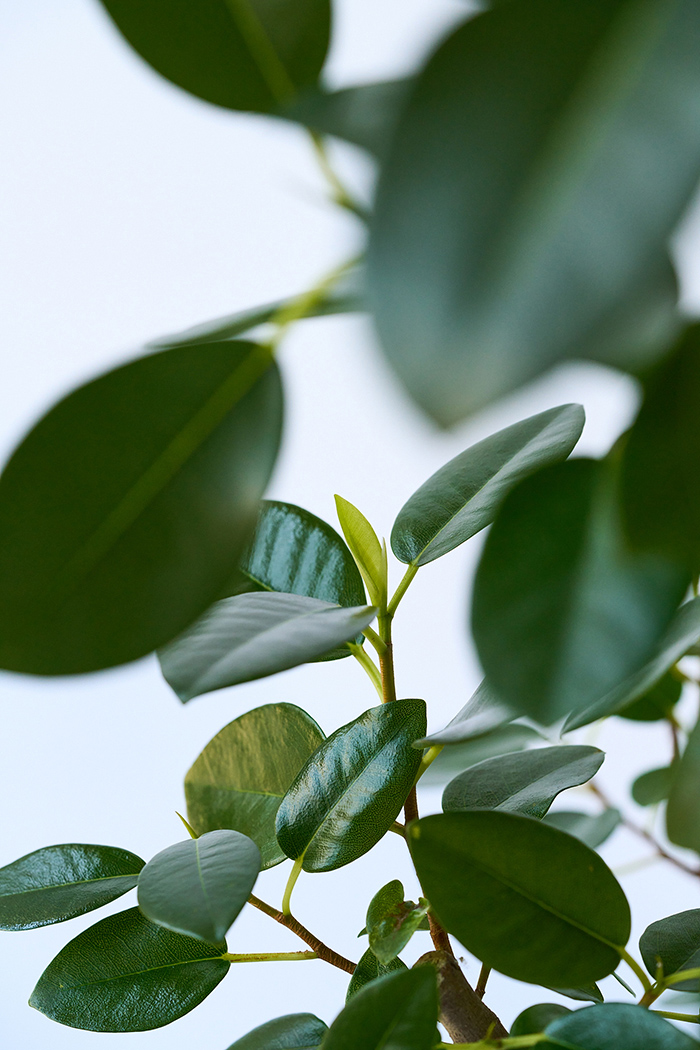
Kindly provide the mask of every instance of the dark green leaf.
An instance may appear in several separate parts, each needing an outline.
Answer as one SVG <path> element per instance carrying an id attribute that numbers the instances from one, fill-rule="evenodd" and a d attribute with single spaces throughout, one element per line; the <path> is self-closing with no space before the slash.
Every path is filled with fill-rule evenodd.
<path id="1" fill-rule="evenodd" d="M 521 750 L 534 743 L 542 741 L 541 735 L 532 727 L 519 724 L 501 726 L 491 731 L 459 744 L 448 744 L 431 764 L 421 778 L 421 783 L 425 785 L 445 784 L 461 771 L 489 758 Z"/>
<path id="2" fill-rule="evenodd" d="M 428 904 L 424 899 L 417 903 L 404 900 L 404 887 L 398 879 L 386 884 L 374 897 L 368 908 L 366 929 L 368 933 L 370 949 L 384 967 L 388 965 L 406 946 L 415 932 L 422 928 L 427 916 Z"/>
<path id="3" fill-rule="evenodd" d="M 700 822 L 698 818 L 698 800 L 700 796 L 700 722 L 697 723 L 690 736 L 681 759 L 675 766 L 673 779 L 666 812 L 666 828 L 669 839 L 677 845 L 700 852 Z"/>
<path id="4" fill-rule="evenodd" d="M 370 983 L 357 994 L 353 996 L 331 1026 L 322 1044 L 322 1050 L 431 1050 L 435 1043 L 438 1007 L 435 969 L 427 966 L 405 972 L 390 974 Z"/>
<path id="5" fill-rule="evenodd" d="M 167 1025 L 190 1011 L 212 992 L 227 973 L 230 964 L 221 957 L 227 945 L 212 945 L 174 933 L 145 919 L 138 907 L 106 918 L 82 933 L 68 944 L 49 965 L 42 975 L 30 998 L 30 1005 L 54 1021 L 79 1029 L 103 1032 L 130 1032 L 147 1031 Z"/>
<path id="6" fill-rule="evenodd" d="M 572 1012 L 561 1004 L 544 1003 L 530 1006 L 516 1018 L 510 1030 L 510 1037 L 541 1033 L 548 1023 L 560 1017 L 568 1015 Z"/>
<path id="7" fill-rule="evenodd" d="M 416 746 L 429 747 L 438 744 L 456 744 L 468 741 L 487 733 L 509 722 L 515 717 L 515 713 L 497 696 L 485 679 L 467 703 L 443 730 L 432 734 L 416 742 Z"/>
<path id="8" fill-rule="evenodd" d="M 379 185 L 370 248 L 368 282 L 379 333 L 388 356 L 412 396 L 437 421 L 449 425 L 536 376 L 564 357 L 584 357 L 634 369 L 653 358 L 675 335 L 674 284 L 665 246 L 696 186 L 700 164 L 700 109 L 687 100 L 700 98 L 700 71 L 696 59 L 700 38 L 700 10 L 694 0 L 660 4 L 637 0 L 592 0 L 582 5 L 563 0 L 511 0 L 457 28 L 427 63 L 400 116 Z"/>
<path id="9" fill-rule="evenodd" d="M 139 872 L 145 863 L 142 859 L 125 850 L 106 846 L 78 844 L 67 844 L 48 847 L 35 851 L 0 869 L 0 930 L 26 930 L 67 920 L 103 906 L 136 886 Z"/>
<path id="10" fill-rule="evenodd" d="M 554 991 L 575 1001 L 588 1002 L 603 1002 L 603 996 L 596 983 L 578 988 L 558 988 L 552 987 L 550 990 Z"/>
<path id="11" fill-rule="evenodd" d="M 352 722 L 333 733 L 310 758 L 289 789 L 279 808 L 277 816 L 277 838 L 282 849 L 292 860 L 302 857 L 305 871 L 328 871 L 342 866 L 362 856 L 380 840 L 396 819 L 413 784 L 421 756 L 412 746 L 413 740 L 425 734 L 425 701 L 417 699 L 402 699 L 369 710 Z"/>
<path id="12" fill-rule="evenodd" d="M 143 868 L 138 880 L 138 900 L 141 910 L 151 921 L 176 932 L 211 943 L 222 942 L 228 930 L 246 903 L 256 881 L 261 865 L 260 850 L 250 838 L 234 830 L 217 830 L 176 844 L 160 852 Z"/>
<path id="13" fill-rule="evenodd" d="M 171 350 L 135 360 L 74 391 L 38 423 L 14 453 L 0 480 L 0 667 L 40 674 L 81 673 L 135 660 L 171 639 L 212 603 L 246 548 L 278 449 L 281 417 L 280 377 L 266 349 L 248 343 L 234 342 Z"/>
<path id="14" fill-rule="evenodd" d="M 324 735 L 314 720 L 297 706 L 283 703 L 266 705 L 248 712 L 227 725 L 208 743 L 186 775 L 185 791 L 189 821 L 199 834 L 226 827 L 241 832 L 253 839 L 262 853 L 262 869 L 272 867 L 287 858 L 278 845 L 275 833 L 275 819 L 280 802 L 299 770 L 324 740 Z"/>
<path id="15" fill-rule="evenodd" d="M 532 818 L 504 812 L 472 811 L 426 817 L 409 826 L 408 840 L 423 890 L 440 922 L 483 962 L 516 979 L 552 986 L 588 984 L 614 971 L 630 932 L 630 911 L 622 889 L 600 857 L 576 839 Z"/>
<path id="16" fill-rule="evenodd" d="M 305 125 L 318 132 L 335 136 L 360 146 L 382 160 L 386 156 L 393 131 L 411 85 L 410 80 L 396 80 L 354 86 L 331 92 L 318 89 L 304 94 L 289 108 L 284 111 L 282 115 Z"/>
<path id="17" fill-rule="evenodd" d="M 677 769 L 676 764 L 652 770 L 636 778 L 632 785 L 631 791 L 632 797 L 637 804 L 644 806 L 655 805 L 667 799 L 670 794 Z"/>
<path id="18" fill-rule="evenodd" d="M 494 689 L 513 707 L 545 724 L 590 706 L 639 669 L 666 629 L 688 585 L 686 573 L 655 555 L 630 553 L 620 533 L 615 500 L 616 490 L 614 464 L 580 459 L 549 467 L 520 483 L 505 499 L 485 545 L 474 585 L 473 630 L 481 662 Z"/>
<path id="19" fill-rule="evenodd" d="M 315 83 L 324 63 L 330 34 L 330 9 L 328 0 L 293 0 L 282 3 L 265 0 L 186 0 L 102 0 L 106 9 L 127 41 L 155 70 L 178 86 L 207 101 L 236 110 L 269 112 L 290 101 L 298 90 Z"/>
<path id="20" fill-rule="evenodd" d="M 210 691 L 265 677 L 310 661 L 355 636 L 374 619 L 376 611 L 373 607 L 343 608 L 308 597 L 270 592 L 237 595 L 218 602 L 188 630 L 159 652 L 159 658 L 164 677 L 183 702 Z"/>
<path id="21" fill-rule="evenodd" d="M 544 817 L 545 822 L 577 838 L 592 849 L 596 849 L 607 839 L 620 824 L 622 819 L 619 810 L 612 808 L 608 808 L 603 813 L 596 815 L 571 811 L 550 812 Z"/>
<path id="22" fill-rule="evenodd" d="M 664 978 L 691 969 L 700 968 L 700 909 L 691 909 L 654 922 L 642 934 L 639 944 L 642 957 L 649 972 L 656 981 L 658 973 L 658 963 L 662 964 Z M 695 978 L 677 983 L 671 986 L 677 990 L 697 993 L 700 989 L 700 979 Z"/>
<path id="23" fill-rule="evenodd" d="M 635 721 L 657 721 L 669 718 L 682 693 L 682 684 L 680 679 L 668 672 L 647 692 L 617 713 L 620 717 Z"/>
<path id="24" fill-rule="evenodd" d="M 585 419 L 582 406 L 573 404 L 549 410 L 515 424 L 488 437 L 454 458 L 429 478 L 410 498 L 399 513 L 392 529 L 391 546 L 397 558 L 403 562 L 424 565 L 456 548 L 492 522 L 498 507 L 509 490 L 520 480 L 543 466 L 566 459 L 580 437 Z"/>
<path id="25" fill-rule="evenodd" d="M 227 1050 L 317 1050 L 328 1028 L 325 1023 L 312 1014 L 291 1014 L 270 1021 L 256 1028 L 230 1046 Z"/>
<path id="26" fill-rule="evenodd" d="M 386 965 L 382 965 L 372 951 L 368 949 L 361 958 L 350 980 L 346 996 L 347 1003 L 367 984 L 396 971 L 407 971 L 407 966 L 398 958 L 394 958 Z"/>
<path id="27" fill-rule="evenodd" d="M 521 813 L 539 818 L 543 817 L 560 791 L 588 782 L 602 765 L 604 754 L 598 749 L 585 746 L 555 746 L 506 755 L 489 759 L 469 768 L 450 783 L 443 794 L 442 803 L 444 812 L 477 809 L 490 809 Z"/>
<path id="28" fill-rule="evenodd" d="M 550 1044 L 570 1050 L 696 1050 L 700 1044 L 648 1009 L 630 1004 L 610 1003 L 595 1006 L 580 1010 L 550 1023 L 545 1030 L 547 1039 L 544 1045 Z"/>

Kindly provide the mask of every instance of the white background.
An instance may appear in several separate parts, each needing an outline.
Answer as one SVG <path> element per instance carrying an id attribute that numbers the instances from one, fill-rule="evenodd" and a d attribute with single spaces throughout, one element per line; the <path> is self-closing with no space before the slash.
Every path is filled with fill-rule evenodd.
<path id="1" fill-rule="evenodd" d="M 302 289 L 359 247 L 359 224 L 329 207 L 305 134 L 280 122 L 228 113 L 192 99 L 156 76 L 125 47 L 94 0 L 0 0 L 0 278 L 1 317 L 0 452 L 4 458 L 38 415 L 74 384 L 135 353 L 146 340 Z M 184 835 L 174 810 L 183 808 L 182 776 L 205 744 L 228 721 L 254 706 L 282 699 L 306 707 L 328 733 L 375 703 L 375 695 L 355 661 L 308 667 L 180 705 L 151 660 L 91 677 L 49 680 L 0 673 L 3 746 L 0 764 L 0 866 L 46 844 L 77 841 L 119 845 L 147 858 Z M 404 499 L 435 469 L 476 439 L 524 416 L 565 401 L 582 401 L 589 416 L 580 451 L 602 453 L 631 418 L 639 395 L 630 380 L 595 366 L 569 366 L 448 434 L 438 431 L 413 408 L 385 367 L 365 319 L 347 318 L 307 322 L 290 338 L 281 353 L 288 405 L 284 448 L 269 494 L 304 506 L 334 523 L 333 492 L 341 491 L 386 535 Z M 59 1027 L 25 1006 L 33 985 L 55 952 L 101 915 L 27 933 L 0 934 L 0 1047 L 15 1050 L 112 1047 L 224 1050 L 236 1037 L 274 1016 L 303 1009 L 331 1021 L 342 1005 L 348 977 L 320 962 L 235 967 L 204 1005 L 166 1030 L 134 1035 L 98 1035 Z M 439 728 L 461 707 L 481 677 L 466 631 L 469 583 L 479 540 L 421 571 L 402 607 L 396 631 L 399 692 L 428 700 L 432 728 Z M 340 0 L 330 77 L 336 85 L 407 72 L 465 7 L 455 0 Z M 341 952 L 356 960 L 367 943 L 356 939 L 369 897 L 390 878 L 403 877 L 410 896 L 417 892 L 401 840 L 392 836 L 353 866 L 325 876 L 304 875 L 295 890 L 294 907 L 301 920 Z M 668 760 L 670 743 L 662 730 L 622 722 L 595 739 L 614 756 L 601 780 L 618 799 L 632 775 Z M 669 868 L 653 865 L 625 878 L 638 935 L 649 921 L 698 902 L 697 882 Z M 293 950 L 304 947 L 287 931 L 247 908 L 228 936 L 230 951 Z M 691 219 L 677 243 L 688 309 L 700 308 L 700 235 Z M 495 976 L 488 1000 L 508 1024 L 524 1006 L 552 995 Z M 371 185 L 371 167 L 358 151 L 337 147 L 337 160 L 359 188 Z M 604 854 L 614 867 L 647 854 L 646 847 L 622 831 Z M 289 865 L 262 875 L 255 893 L 278 905 Z M 407 962 L 430 946 L 421 933 L 406 953 Z M 423 792 L 422 812 L 439 809 L 438 793 Z M 617 999 L 627 995 L 608 979 L 604 987 Z M 134 903 L 130 896 L 110 906 L 115 911 Z M 475 980 L 477 963 L 468 959 L 466 972 Z M 687 698 L 686 718 L 692 718 L 694 697 Z M 572 802 L 591 806 L 584 791 Z"/>

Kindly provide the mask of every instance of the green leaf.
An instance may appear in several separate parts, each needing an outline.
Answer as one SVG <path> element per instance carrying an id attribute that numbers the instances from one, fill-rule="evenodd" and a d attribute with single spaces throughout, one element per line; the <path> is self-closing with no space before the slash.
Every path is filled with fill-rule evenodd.
<path id="1" fill-rule="evenodd" d="M 421 778 L 421 783 L 425 785 L 444 785 L 461 771 L 493 757 L 521 750 L 534 743 L 542 741 L 541 735 L 532 727 L 519 724 L 501 726 L 459 744 L 448 744 L 431 764 Z"/>
<path id="2" fill-rule="evenodd" d="M 336 494 L 335 499 L 337 512 L 343 533 L 364 580 L 372 603 L 379 608 L 386 604 L 387 590 L 387 559 L 386 550 L 382 547 L 372 526 L 360 511 L 346 500 Z"/>
<path id="3" fill-rule="evenodd" d="M 549 467 L 524 480 L 508 495 L 487 538 L 475 581 L 472 622 L 481 663 L 494 689 L 517 710 L 545 724 L 590 706 L 639 669 L 666 629 L 686 589 L 689 577 L 681 569 L 651 554 L 632 554 L 622 537 L 617 516 L 614 464 L 580 459 Z"/>
<path id="4" fill-rule="evenodd" d="M 603 996 L 600 990 L 596 984 L 584 986 L 578 988 L 558 988 L 552 987 L 550 990 L 554 991 L 575 1001 L 590 1002 L 603 1002 Z"/>
<path id="5" fill-rule="evenodd" d="M 700 798 L 700 721 L 690 735 L 684 752 L 679 762 L 675 764 L 674 774 L 666 812 L 666 830 L 670 841 L 680 846 L 700 852 L 700 823 L 698 819 L 698 798 Z"/>
<path id="6" fill-rule="evenodd" d="M 428 901 L 422 900 L 418 903 L 404 900 L 404 889 L 400 880 L 394 880 L 382 888 L 374 897 L 370 903 L 367 914 L 367 928 L 370 948 L 382 966 L 387 966 L 406 946 L 415 932 L 423 927 L 428 911 Z"/>
<path id="7" fill-rule="evenodd" d="M 263 869 L 270 868 L 287 858 L 276 842 L 275 819 L 280 802 L 302 766 L 324 740 L 324 735 L 316 723 L 306 712 L 291 704 L 282 703 L 265 705 L 246 713 L 227 725 L 207 744 L 186 775 L 185 792 L 189 821 L 200 835 L 222 828 L 229 828 L 251 837 L 261 851 Z"/>
<path id="8" fill-rule="evenodd" d="M 621 823 L 622 819 L 620 811 L 612 807 L 597 815 L 571 811 L 564 811 L 550 812 L 543 818 L 545 822 L 575 837 L 593 850 L 602 845 Z"/>
<path id="9" fill-rule="evenodd" d="M 426 716 L 425 701 L 417 699 L 402 699 L 371 709 L 330 736 L 309 759 L 285 795 L 277 814 L 277 838 L 282 849 L 292 859 L 303 857 L 303 869 L 307 871 L 329 871 L 351 862 L 364 854 L 380 840 L 396 819 L 414 782 L 421 756 L 412 746 L 413 740 L 425 734 Z"/>
<path id="10" fill-rule="evenodd" d="M 700 909 L 691 909 L 662 919 L 651 924 L 643 933 L 639 943 L 641 954 L 647 969 L 654 979 L 657 979 L 658 963 L 662 964 L 664 978 L 691 969 L 700 968 Z M 700 989 L 700 979 L 692 979 L 672 984 L 673 988 L 680 991 L 697 993 Z"/>
<path id="11" fill-rule="evenodd" d="M 544 1003 L 531 1006 L 521 1013 L 514 1022 L 510 1030 L 510 1037 L 541 1033 L 551 1021 L 571 1013 L 569 1009 L 559 1004 Z"/>
<path id="12" fill-rule="evenodd" d="M 486 438 L 453 459 L 429 478 L 409 499 L 399 513 L 392 529 L 391 545 L 395 555 L 401 562 L 424 565 L 456 548 L 492 522 L 498 507 L 509 490 L 520 480 L 546 465 L 566 459 L 579 439 L 585 420 L 583 407 L 571 404 L 552 409 L 517 423 Z"/>
<path id="13" fill-rule="evenodd" d="M 456 28 L 428 62 L 404 106 L 379 183 L 370 245 L 368 285 L 380 337 L 390 361 L 414 399 L 438 422 L 448 425 L 530 380 L 564 358 L 588 358 L 635 370 L 654 358 L 675 335 L 674 284 L 665 246 L 696 186 L 700 165 L 700 72 L 696 59 L 700 12 L 694 0 L 656 3 L 645 0 L 594 0 L 582 5 L 563 0 L 510 0 Z"/>
<path id="14" fill-rule="evenodd" d="M 669 766 L 655 769 L 643 774 L 636 778 L 632 785 L 631 791 L 632 797 L 637 804 L 643 806 L 655 805 L 667 799 L 671 792 L 677 769 L 675 764 Z"/>
<path id="15" fill-rule="evenodd" d="M 139 872 L 146 862 L 129 852 L 115 847 L 78 844 L 67 844 L 48 847 L 33 852 L 0 869 L 0 930 L 26 930 L 67 920 L 103 906 L 136 886 Z"/>
<path id="16" fill-rule="evenodd" d="M 107 918 L 86 930 L 68 944 L 49 965 L 42 975 L 30 998 L 30 1005 L 54 1021 L 79 1029 L 101 1032 L 138 1032 L 163 1027 L 189 1012 L 206 998 L 227 974 L 230 964 L 221 957 L 227 945 L 211 945 L 172 932 L 149 921 L 137 907 Z"/>
<path id="17" fill-rule="evenodd" d="M 506 755 L 489 759 L 469 768 L 450 783 L 443 794 L 442 803 L 444 812 L 478 809 L 502 810 L 542 818 L 560 792 L 588 781 L 596 774 L 604 759 L 604 753 L 595 748 L 584 746 L 555 746 Z"/>
<path id="18" fill-rule="evenodd" d="M 317 132 L 333 135 L 363 148 L 380 160 L 385 158 L 396 123 L 411 86 L 411 80 L 395 80 L 354 86 L 331 92 L 318 89 L 305 93 L 280 115 L 306 125 Z"/>
<path id="19" fill-rule="evenodd" d="M 166 351 L 137 359 L 79 388 L 49 411 L 15 451 L 0 480 L 0 667 L 37 674 L 83 673 L 135 660 L 170 640 L 211 604 L 239 560 L 251 536 L 260 499 L 276 459 L 280 436 L 281 400 L 279 374 L 266 349 L 250 343 L 234 342 Z"/>
<path id="20" fill-rule="evenodd" d="M 465 742 L 481 736 L 510 722 L 515 716 L 515 712 L 496 695 L 488 682 L 484 680 L 467 703 L 445 728 L 416 742 L 415 746 L 428 747 L 438 744 L 444 745 L 448 744 L 452 745 Z"/>
<path id="21" fill-rule="evenodd" d="M 314 83 L 323 67 L 329 42 L 330 10 L 328 0 L 292 0 L 281 5 L 260 0 L 199 0 L 195 5 L 188 0 L 102 0 L 103 5 L 130 45 L 162 76 L 199 98 L 232 109 L 268 113 L 290 101 L 299 90 Z"/>
<path id="22" fill-rule="evenodd" d="M 220 943 L 250 896 L 261 866 L 260 850 L 250 838 L 234 830 L 218 830 L 206 833 L 196 839 L 187 839 L 160 852 L 143 868 L 138 880 L 138 900 L 141 911 L 153 922 L 170 930 L 211 943 Z"/>
<path id="23" fill-rule="evenodd" d="M 642 698 L 659 683 L 680 658 L 700 639 L 700 598 L 694 598 L 681 606 L 655 648 L 651 658 L 642 668 L 597 702 L 581 712 L 570 715 L 565 724 L 565 731 L 569 731 L 611 714 L 624 714 L 629 705 Z"/>
<path id="24" fill-rule="evenodd" d="M 353 996 L 331 1026 L 322 1044 L 322 1050 L 431 1050 L 435 1043 L 438 1006 L 435 969 L 427 966 L 400 973 L 390 974 L 370 983 L 357 994 Z"/>
<path id="25" fill-rule="evenodd" d="M 381 964 L 372 951 L 368 949 L 361 958 L 350 980 L 346 996 L 346 1002 L 350 1001 L 363 987 L 371 982 L 394 972 L 408 970 L 404 962 L 398 958 L 394 958 L 386 965 Z"/>
<path id="26" fill-rule="evenodd" d="M 314 1015 L 301 1013 L 288 1015 L 270 1021 L 256 1028 L 230 1046 L 227 1050 L 317 1050 L 328 1029 L 324 1022 Z"/>
<path id="27" fill-rule="evenodd" d="M 348 640 L 352 639 L 374 619 L 376 611 L 373 607 L 343 608 L 311 598 L 281 593 L 263 592 L 238 595 L 218 602 L 188 630 L 158 653 L 163 675 L 179 697 L 185 702 L 204 693 L 268 676 L 310 661 Z"/>
<path id="28" fill-rule="evenodd" d="M 682 682 L 671 673 L 667 673 L 653 686 L 647 692 L 617 713 L 620 717 L 635 721 L 658 721 L 667 719 L 671 716 L 675 705 L 681 697 L 682 689 Z"/>
<path id="29" fill-rule="evenodd" d="M 614 971 L 630 932 L 630 911 L 623 891 L 601 858 L 578 840 L 532 818 L 504 812 L 472 811 L 431 816 L 410 824 L 408 834 L 409 845 L 425 895 L 440 922 L 484 963 L 516 979 L 551 986 L 588 984 Z"/>
<path id="30" fill-rule="evenodd" d="M 610 1003 L 590 1007 L 550 1022 L 545 1031 L 547 1038 L 544 1044 L 574 1050 L 696 1050 L 700 1044 L 656 1014 L 643 1007 L 630 1004 Z"/>

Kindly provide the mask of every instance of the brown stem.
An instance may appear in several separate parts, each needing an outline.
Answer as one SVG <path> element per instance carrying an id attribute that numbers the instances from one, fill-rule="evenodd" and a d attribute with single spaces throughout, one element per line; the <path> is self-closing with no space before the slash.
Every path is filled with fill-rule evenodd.
<path id="1" fill-rule="evenodd" d="M 483 963 L 481 969 L 475 990 L 476 993 L 481 1000 L 484 997 L 489 976 L 492 968 Z"/>
<path id="2" fill-rule="evenodd" d="M 293 932 L 315 951 L 317 956 L 325 961 L 350 974 L 354 973 L 356 965 L 328 947 L 307 929 L 293 916 L 284 914 L 253 895 L 247 901 L 273 919 Z"/>
<path id="3" fill-rule="evenodd" d="M 498 1018 L 478 996 L 464 976 L 456 959 L 442 950 L 424 954 L 415 965 L 433 965 L 437 972 L 440 1009 L 440 1020 L 455 1043 L 465 1043 L 478 1042 L 487 1037 L 497 1039 L 505 1037 L 509 1034 Z"/>
<path id="4" fill-rule="evenodd" d="M 429 911 L 428 916 L 431 938 L 436 950 L 445 952 L 454 957 L 454 953 L 447 932 L 431 912 Z M 414 784 L 405 802 L 404 809 L 406 824 L 419 818 L 416 788 Z"/>

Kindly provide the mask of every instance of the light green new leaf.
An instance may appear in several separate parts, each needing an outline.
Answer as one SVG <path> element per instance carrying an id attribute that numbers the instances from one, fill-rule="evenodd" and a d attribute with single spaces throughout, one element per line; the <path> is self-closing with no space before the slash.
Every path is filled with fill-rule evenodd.
<path id="1" fill-rule="evenodd" d="M 190 824 L 200 834 L 228 827 L 251 837 L 261 851 L 263 869 L 272 867 L 287 858 L 276 841 L 275 820 L 280 802 L 300 769 L 325 738 L 317 724 L 306 712 L 291 704 L 282 703 L 266 705 L 248 712 L 227 725 L 207 744 L 185 777 L 185 793 Z"/>
<path id="2" fill-rule="evenodd" d="M 404 889 L 400 880 L 394 880 L 382 888 L 371 901 L 367 913 L 367 930 L 370 948 L 382 966 L 387 966 L 406 946 L 415 932 L 424 926 L 428 910 L 428 901 L 422 900 L 418 903 L 404 900 Z"/>
<path id="3" fill-rule="evenodd" d="M 504 812 L 472 811 L 430 816 L 408 826 L 409 845 L 425 895 L 440 922 L 484 963 L 515 979 L 551 986 L 578 986 L 595 981 L 615 970 L 630 933 L 630 912 L 623 890 L 600 857 L 574 838 L 533 818 Z"/>
<path id="4" fill-rule="evenodd" d="M 411 80 L 395 80 L 354 86 L 331 92 L 318 89 L 304 94 L 280 115 L 306 125 L 315 131 L 335 136 L 362 147 L 381 161 L 386 157 L 394 129 L 411 85 Z"/>
<path id="5" fill-rule="evenodd" d="M 435 970 L 430 965 L 405 972 L 393 973 L 371 982 L 350 1000 L 331 1026 L 322 1044 L 322 1050 L 431 1050 L 435 1043 L 438 1006 Z"/>
<path id="6" fill-rule="evenodd" d="M 642 934 L 639 944 L 642 957 L 649 972 L 655 980 L 658 972 L 658 963 L 662 964 L 664 978 L 691 969 L 700 968 L 700 909 L 691 909 L 662 919 L 651 924 Z M 700 989 L 700 978 L 677 982 L 672 987 L 677 990 L 697 993 Z"/>
<path id="7" fill-rule="evenodd" d="M 409 499 L 398 514 L 392 530 L 391 545 L 396 557 L 403 562 L 420 566 L 426 564 L 456 548 L 492 522 L 498 507 L 507 493 L 518 481 L 544 466 L 567 458 L 579 439 L 585 422 L 584 410 L 580 405 L 569 404 L 541 413 L 506 428 L 486 438 L 454 458 L 429 478 Z"/>
<path id="8" fill-rule="evenodd" d="M 77 389 L 51 409 L 17 448 L 0 479 L 0 666 L 12 670 L 44 674 L 84 673 L 137 659 L 169 641 L 207 608 L 231 575 L 252 534 L 259 503 L 276 458 L 280 438 L 281 394 L 278 371 L 266 349 L 242 341 L 165 351 L 132 361 Z"/>
<path id="9" fill-rule="evenodd" d="M 102 0 L 103 5 L 127 41 L 157 72 L 188 92 L 205 100 L 232 109 L 259 112 L 270 112 L 291 100 L 300 89 L 312 85 L 317 79 L 325 60 L 330 35 L 330 6 L 328 0 L 288 0 L 282 4 L 267 0 L 154 0 Z"/>
<path id="10" fill-rule="evenodd" d="M 375 606 L 380 607 L 386 603 L 387 589 L 387 559 L 386 550 L 382 547 L 372 526 L 360 511 L 345 499 L 336 494 L 335 499 L 338 517 L 345 538 L 366 584 L 370 599 Z"/>
<path id="11" fill-rule="evenodd" d="M 700 9 L 694 0 L 587 0 L 510 0 L 456 28 L 427 63 L 403 107 L 379 184 L 370 245 L 368 286 L 381 341 L 390 360 L 412 397 L 437 421 L 447 426 L 530 380 L 562 359 L 582 357 L 633 370 L 653 359 L 676 334 L 675 284 L 667 256 L 667 241 L 695 190 L 700 168 Z"/>
<path id="12" fill-rule="evenodd" d="M 182 701 L 186 701 L 204 693 L 268 676 L 313 660 L 345 641 L 354 639 L 375 617 L 374 607 L 344 608 L 311 598 L 288 594 L 260 592 L 238 595 L 218 602 L 188 630 L 158 653 L 163 675 Z"/>
<path id="13" fill-rule="evenodd" d="M 139 872 L 146 862 L 126 850 L 113 847 L 81 844 L 63 844 L 44 848 L 33 852 L 0 869 L 0 930 L 26 930 L 67 920 L 105 905 L 136 886 Z"/>
<path id="14" fill-rule="evenodd" d="M 373 952 L 369 948 L 360 959 L 349 983 L 346 995 L 346 1002 L 350 1001 L 364 986 L 379 978 L 398 971 L 404 971 L 408 969 L 401 959 L 395 958 L 385 965 L 381 964 Z"/>
<path id="15" fill-rule="evenodd" d="M 215 830 L 176 844 L 160 852 L 141 871 L 138 882 L 138 900 L 140 909 L 151 921 L 176 932 L 211 943 L 222 942 L 228 930 L 246 903 L 256 881 L 261 865 L 260 850 L 250 838 L 234 830 Z"/>
<path id="16" fill-rule="evenodd" d="M 560 792 L 588 781 L 596 774 L 604 759 L 604 753 L 595 748 L 586 746 L 555 746 L 506 755 L 489 759 L 469 768 L 448 784 L 441 800 L 444 812 L 478 809 L 502 810 L 542 818 Z"/>
<path id="17" fill-rule="evenodd" d="M 290 1014 L 273 1020 L 256 1028 L 230 1046 L 227 1050 L 317 1050 L 328 1028 L 324 1023 L 313 1014 Z"/>
<path id="18" fill-rule="evenodd" d="M 189 1012 L 207 997 L 227 974 L 230 964 L 222 958 L 226 944 L 212 945 L 174 933 L 149 921 L 137 907 L 107 918 L 82 933 L 68 944 L 49 965 L 42 975 L 30 998 L 30 1005 L 54 1021 L 79 1029 L 100 1032 L 140 1032 L 163 1027 Z"/>
<path id="19" fill-rule="evenodd" d="M 475 582 L 472 617 L 473 631 L 481 662 L 494 689 L 518 711 L 546 724 L 584 709 L 619 686 L 648 659 L 649 650 L 658 644 L 687 588 L 688 576 L 682 569 L 654 555 L 630 552 L 620 531 L 616 502 L 616 481 L 613 463 L 579 459 L 551 466 L 524 480 L 507 496 L 486 541 Z"/>
<path id="20" fill-rule="evenodd" d="M 670 841 L 680 846 L 700 852 L 700 822 L 698 818 L 698 800 L 700 796 L 700 721 L 690 735 L 684 752 L 679 762 L 675 764 L 673 779 L 666 812 L 666 829 Z"/>
<path id="21" fill-rule="evenodd" d="M 299 773 L 279 807 L 276 826 L 279 845 L 291 859 L 302 858 L 305 871 L 328 871 L 342 866 L 362 856 L 380 840 L 396 819 L 414 782 L 421 756 L 412 746 L 413 740 L 425 734 L 426 716 L 425 701 L 418 699 L 401 699 L 369 710 L 352 722 L 336 731 L 319 747 Z"/>
<path id="22" fill-rule="evenodd" d="M 484 679 L 466 704 L 444 729 L 425 737 L 414 744 L 418 747 L 429 747 L 434 745 L 459 744 L 481 736 L 510 722 L 515 716 L 515 712 L 503 702 L 495 693 L 488 682 Z"/>
<path id="23" fill-rule="evenodd" d="M 609 1003 L 594 1006 L 574 1012 L 565 1017 L 554 1020 L 545 1029 L 546 1039 L 543 1046 L 551 1045 L 569 1050 L 697 1050 L 700 1045 L 693 1039 L 653 1012 L 641 1006 L 619 1003 Z"/>
<path id="24" fill-rule="evenodd" d="M 632 797 L 637 804 L 643 806 L 655 805 L 667 799 L 670 795 L 677 770 L 677 766 L 675 763 L 669 766 L 651 770 L 641 775 L 634 780 L 631 790 Z"/>
<path id="25" fill-rule="evenodd" d="M 543 740 L 540 733 L 532 727 L 516 723 L 503 725 L 461 743 L 450 744 L 444 747 L 442 751 L 421 776 L 421 785 L 444 785 L 462 771 L 490 758 L 522 750 Z"/>
<path id="26" fill-rule="evenodd" d="M 622 822 L 620 811 L 612 807 L 597 815 L 573 811 L 560 811 L 547 813 L 543 821 L 577 838 L 592 849 L 600 847 Z"/>

